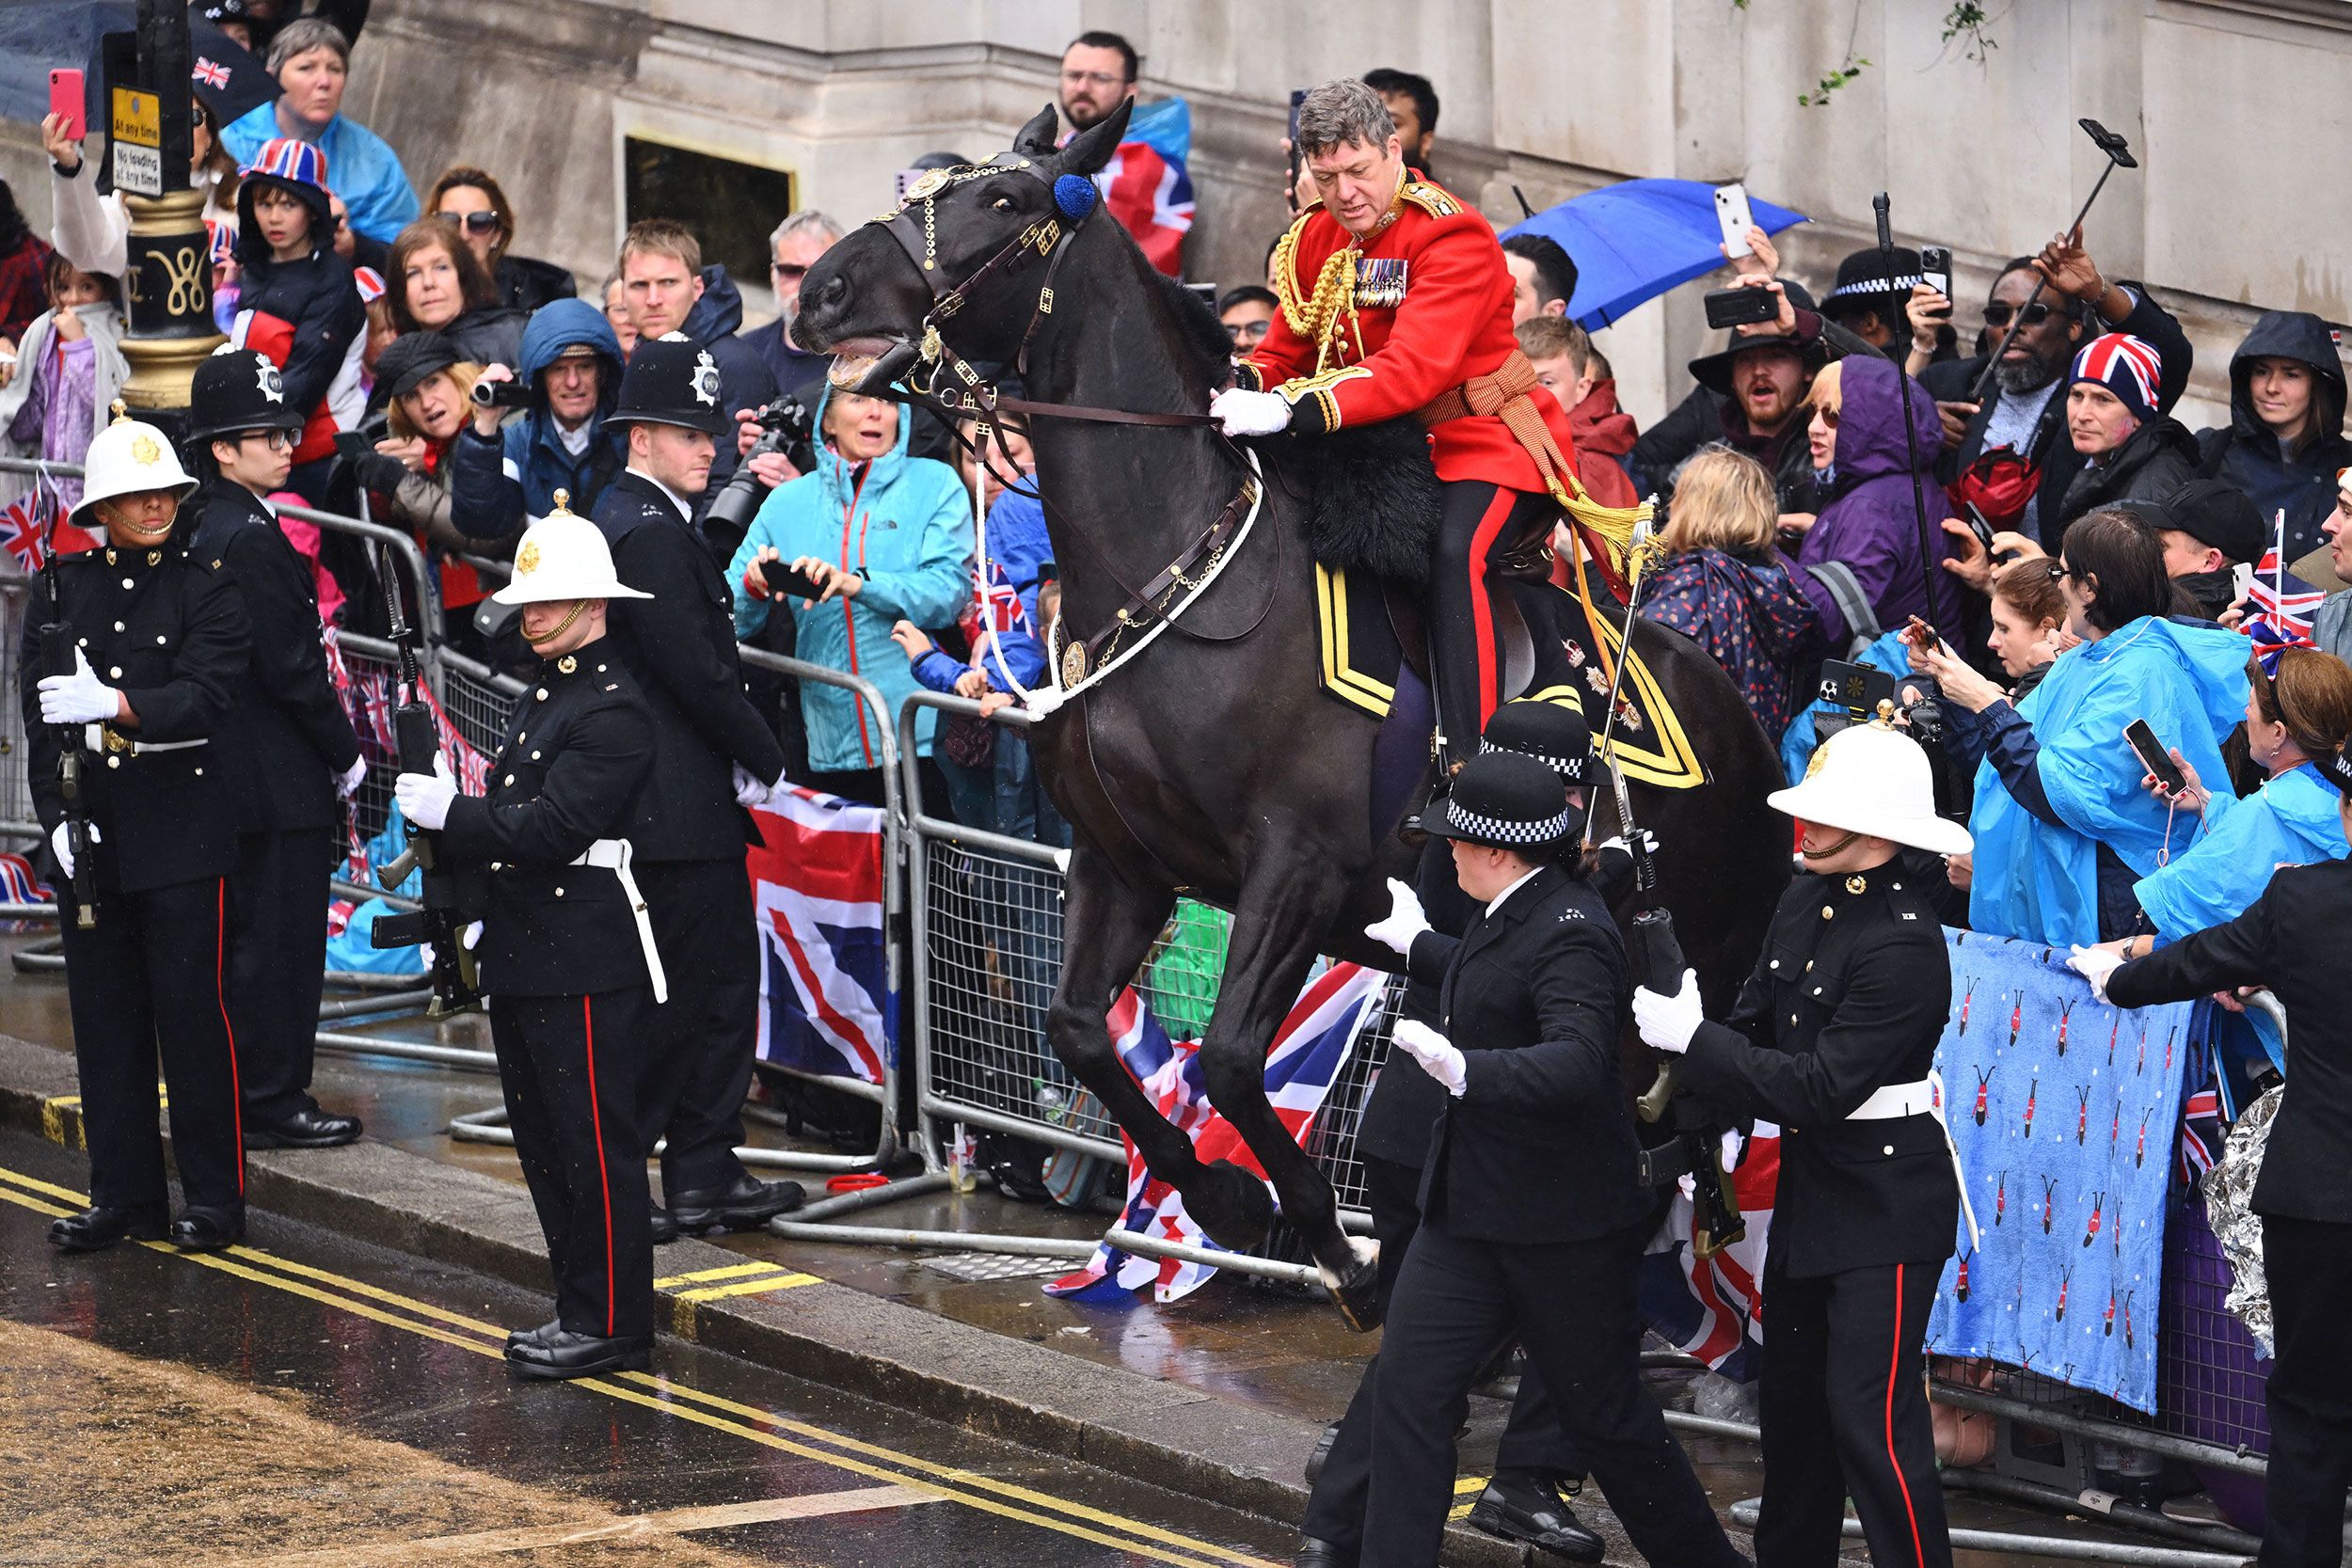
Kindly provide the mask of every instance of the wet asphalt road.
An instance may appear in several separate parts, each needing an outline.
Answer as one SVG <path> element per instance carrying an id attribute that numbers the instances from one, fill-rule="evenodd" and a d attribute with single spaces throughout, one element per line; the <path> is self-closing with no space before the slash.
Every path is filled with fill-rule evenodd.
<path id="1" fill-rule="evenodd" d="M 665 1338 L 652 1373 L 556 1386 L 516 1383 L 498 1357 L 503 1329 L 545 1319 L 548 1299 L 464 1271 L 256 1213 L 247 1245 L 203 1260 L 133 1243 L 98 1256 L 64 1257 L 44 1243 L 50 1217 L 81 1202 L 82 1157 L 21 1133 L 0 1139 L 0 1564 L 169 1563 L 343 1568 L 395 1562 L 532 1565 L 765 1563 L 1057 1568 L 1102 1564 L 1253 1565 L 1286 1561 L 1294 1536 L 1277 1526 L 972 1434 Z"/>

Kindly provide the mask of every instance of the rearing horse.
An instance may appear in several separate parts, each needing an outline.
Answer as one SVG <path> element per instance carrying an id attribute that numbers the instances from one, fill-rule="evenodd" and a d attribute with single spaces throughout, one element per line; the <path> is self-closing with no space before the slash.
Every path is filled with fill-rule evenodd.
<path id="1" fill-rule="evenodd" d="M 806 277 L 795 335 L 805 347 L 842 355 L 834 378 L 847 386 L 868 374 L 865 356 L 907 362 L 909 345 L 934 333 L 946 351 L 935 383 L 954 387 L 956 359 L 1022 364 L 1040 486 L 1063 589 L 1063 638 L 1116 657 L 1175 609 L 1183 618 L 1031 729 L 1040 772 L 1076 837 L 1067 874 L 1064 964 L 1046 1023 L 1050 1043 L 1218 1245 L 1246 1250 L 1264 1241 L 1275 1209 L 1260 1178 L 1229 1161 L 1204 1164 L 1119 1062 L 1104 1016 L 1143 961 L 1181 891 L 1232 911 L 1230 951 L 1200 1054 L 1208 1098 L 1248 1144 L 1350 1322 L 1372 1327 L 1373 1260 L 1342 1231 L 1332 1188 L 1270 1107 L 1263 1081 L 1266 1051 L 1319 951 L 1393 970 L 1395 958 L 1362 934 L 1388 909 L 1385 877 L 1410 877 L 1417 851 L 1398 837 L 1395 807 L 1375 821 L 1375 720 L 1318 692 L 1317 612 L 1304 507 L 1198 418 L 1230 376 L 1228 336 L 1201 304 L 1159 272 L 1078 185 L 1106 165 L 1128 122 L 1125 108 L 1056 150 L 1050 105 L 990 165 L 953 172 L 832 247 Z M 1638 817 L 1669 847 L 1661 892 L 1718 1006 L 1750 962 L 1787 866 L 1787 838 L 1761 803 L 1779 780 L 1777 758 L 1727 677 L 1694 643 L 1642 622 L 1633 642 L 1684 719 L 1708 776 L 1696 789 L 1636 792 Z M 1140 428 L 1104 421 L 1104 410 L 1170 419 Z M 1254 498 L 1258 515 L 1245 538 L 1233 525 Z"/>

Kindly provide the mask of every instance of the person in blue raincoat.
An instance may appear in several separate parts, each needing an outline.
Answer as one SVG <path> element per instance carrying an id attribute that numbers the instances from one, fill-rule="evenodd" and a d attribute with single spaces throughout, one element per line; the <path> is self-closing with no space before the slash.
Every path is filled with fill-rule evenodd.
<path id="1" fill-rule="evenodd" d="M 906 417 L 898 405 L 826 386 L 817 412 L 820 441 L 815 470 L 771 491 L 729 564 L 737 634 L 748 638 L 761 627 L 776 603 L 795 615 L 799 657 L 862 676 L 879 687 L 892 713 L 918 685 L 891 631 L 898 620 L 933 629 L 952 625 L 971 595 L 972 499 L 950 466 L 909 454 Z M 881 804 L 883 743 L 869 707 L 844 689 L 803 680 L 801 697 L 814 785 L 849 798 Z M 822 591 L 822 597 L 771 596 L 768 579 L 788 567 L 803 569 Z M 917 753 L 929 758 L 937 713 L 928 707 L 917 715 Z"/>
<path id="2" fill-rule="evenodd" d="M 2144 521 L 2129 513 L 2104 509 L 2077 520 L 2065 534 L 2062 558 L 2051 567 L 2065 597 L 2069 631 L 2082 641 L 2058 657 L 2035 689 L 2013 707 L 1995 684 L 1970 669 L 1947 647 L 1912 648 L 1912 669 L 1938 681 L 1956 744 L 1984 756 L 1976 777 L 1970 828 L 1977 843 L 1970 913 L 1974 928 L 2058 945 L 2088 945 L 2147 929 L 2135 885 L 2194 845 L 2202 828 L 2195 813 L 2152 797 L 2140 785 L 2146 771 L 2122 737 L 2126 725 L 2141 720 L 2203 778 L 2224 778 L 2219 745 L 2247 706 L 2246 640 L 2220 627 L 2167 619 L 2173 601 L 2159 539 Z"/>

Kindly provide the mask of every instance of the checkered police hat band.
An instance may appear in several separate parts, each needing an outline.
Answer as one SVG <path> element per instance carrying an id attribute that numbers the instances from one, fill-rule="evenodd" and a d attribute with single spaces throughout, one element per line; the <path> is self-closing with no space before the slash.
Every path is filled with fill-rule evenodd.
<path id="1" fill-rule="evenodd" d="M 1482 739 L 1480 755 L 1498 751 L 1529 757 L 1550 768 L 1566 780 L 1581 782 L 1585 779 L 1587 759 L 1582 757 L 1565 757 L 1504 746 Z"/>
<path id="2" fill-rule="evenodd" d="M 2322 760 L 2321 770 L 2337 790 L 2352 797 L 2352 747 L 2347 747 Z"/>
<path id="3" fill-rule="evenodd" d="M 1465 809 L 1456 798 L 1448 798 L 1447 821 L 1452 828 L 1488 842 L 1501 845 L 1550 843 L 1567 834 L 1570 816 L 1565 807 L 1552 816 L 1528 821 L 1499 818 Z"/>

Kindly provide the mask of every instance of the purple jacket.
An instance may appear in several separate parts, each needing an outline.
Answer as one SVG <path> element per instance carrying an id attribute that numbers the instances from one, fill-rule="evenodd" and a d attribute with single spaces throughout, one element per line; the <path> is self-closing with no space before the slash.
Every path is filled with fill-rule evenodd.
<path id="1" fill-rule="evenodd" d="M 1641 615 L 1689 636 L 1717 660 L 1739 686 L 1752 712 L 1776 744 L 1793 711 L 1792 680 L 1798 655 L 1817 632 L 1817 614 L 1778 558 L 1761 562 L 1744 560 L 1715 548 L 1699 548 L 1677 556 L 1663 565 L 1645 590 Z"/>
<path id="2" fill-rule="evenodd" d="M 1949 507 L 1931 468 L 1941 450 L 1941 427 L 1931 395 L 1883 357 L 1855 356 L 1841 361 L 1842 414 L 1836 439 L 1834 497 L 1803 539 L 1793 578 L 1819 613 L 1823 635 L 1833 652 L 1842 650 L 1861 627 L 1850 626 L 1829 590 L 1808 568 L 1826 562 L 1841 562 L 1851 572 L 1862 594 L 1876 612 L 1880 632 L 1900 629 L 1909 614 L 1925 614 L 1947 639 L 1961 635 L 1958 586 L 1941 567 L 1947 541 L 1940 525 Z M 1937 585 L 1933 611 L 1925 610 L 1913 484 L 1895 387 L 1904 385 L 1922 470 L 1920 477 L 1933 554 L 1930 570 Z"/>

